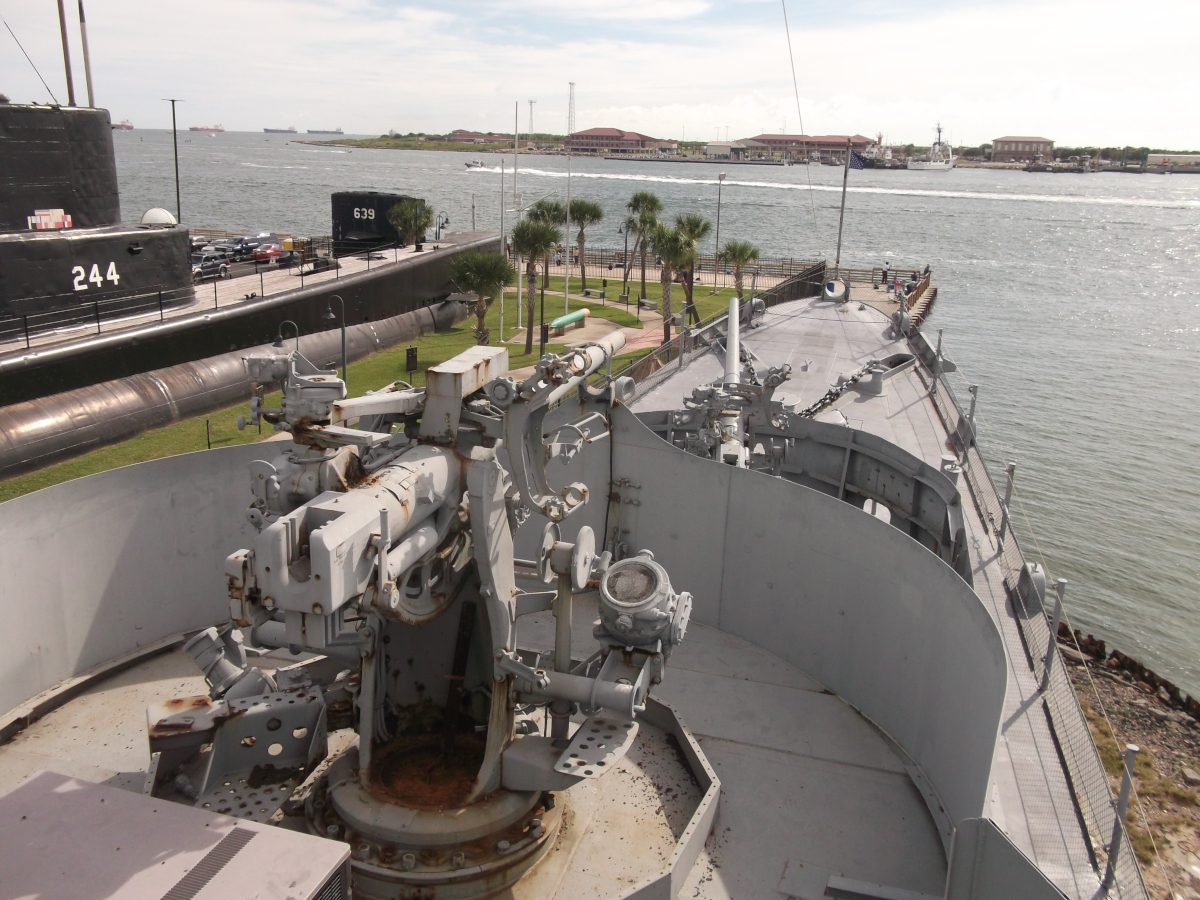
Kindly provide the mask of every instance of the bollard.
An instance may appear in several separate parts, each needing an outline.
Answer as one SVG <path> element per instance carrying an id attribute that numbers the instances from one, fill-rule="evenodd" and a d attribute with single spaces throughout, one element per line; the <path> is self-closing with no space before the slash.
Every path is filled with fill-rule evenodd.
<path id="1" fill-rule="evenodd" d="M 1006 465 L 1006 485 L 1005 494 L 1002 507 L 1002 519 L 1000 529 L 998 535 L 998 549 L 1002 549 L 1005 537 L 1009 524 L 1010 515 L 1009 510 L 1015 473 L 1015 464 L 1010 463 Z"/>
<path id="2" fill-rule="evenodd" d="M 1053 660 L 1056 654 L 1056 648 L 1057 636 L 1062 615 L 1063 601 L 1067 580 L 1061 578 L 1056 580 L 1055 587 L 1056 596 L 1054 610 L 1050 627 L 1050 633 L 1043 664 L 1043 673 L 1039 690 L 1044 691 L 1048 689 Z"/>
<path id="3" fill-rule="evenodd" d="M 1115 877 L 1116 862 L 1119 852 L 1132 784 L 1132 779 L 1137 754 L 1140 749 L 1137 745 L 1127 744 L 1124 753 L 1124 767 L 1121 786 L 1117 803 L 1116 817 L 1108 851 L 1108 860 L 1102 886 L 1106 895 Z"/>

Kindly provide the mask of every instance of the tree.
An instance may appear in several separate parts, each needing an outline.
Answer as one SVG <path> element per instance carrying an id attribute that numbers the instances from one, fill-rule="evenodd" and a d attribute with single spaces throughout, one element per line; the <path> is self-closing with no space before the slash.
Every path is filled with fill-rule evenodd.
<path id="1" fill-rule="evenodd" d="M 422 201 L 412 198 L 406 198 L 391 208 L 388 213 L 388 218 L 399 234 L 403 243 L 417 243 L 423 241 L 425 232 L 433 226 L 434 211 Z"/>
<path id="2" fill-rule="evenodd" d="M 511 235 L 514 252 L 526 259 L 526 308 L 528 325 L 525 349 L 526 356 L 532 353 L 534 319 L 536 300 L 536 281 L 537 277 L 536 260 L 548 255 L 561 239 L 561 233 L 552 224 L 525 219 L 519 222 L 513 228 Z"/>
<path id="3" fill-rule="evenodd" d="M 671 326 L 672 306 L 671 287 L 674 274 L 688 260 L 688 250 L 685 240 L 677 228 L 669 228 L 660 224 L 650 235 L 648 243 L 661 261 L 662 307 L 664 330 L 664 343 L 671 339 Z"/>
<path id="4" fill-rule="evenodd" d="M 531 220 L 548 224 L 557 227 L 560 223 L 565 224 L 567 215 L 566 207 L 559 201 L 543 198 L 530 205 L 526 211 L 526 217 Z M 543 288 L 549 288 L 548 273 L 550 259 L 548 251 L 544 258 L 543 273 Z"/>
<path id="5" fill-rule="evenodd" d="M 587 291 L 585 260 L 584 254 L 585 248 L 585 229 L 603 220 L 603 209 L 598 203 L 585 199 L 577 199 L 570 202 L 570 219 L 579 227 L 576 239 L 579 255 L 581 282 L 582 290 Z"/>
<path id="6" fill-rule="evenodd" d="M 734 283 L 739 302 L 743 299 L 743 282 L 744 270 L 749 263 L 759 259 L 761 254 L 759 248 L 746 241 L 733 240 L 727 242 L 718 253 L 718 259 L 723 263 L 727 263 L 733 267 Z"/>
<path id="7" fill-rule="evenodd" d="M 500 251 L 475 250 L 455 257 L 449 263 L 450 278 L 461 290 L 475 293 L 477 297 L 474 310 L 478 322 L 473 330 L 479 345 L 489 344 L 490 333 L 485 324 L 486 315 L 495 298 L 501 295 L 505 287 L 513 284 L 516 279 L 516 269 Z"/>
<path id="8" fill-rule="evenodd" d="M 662 210 L 662 203 L 653 192 L 643 190 L 635 193 L 626 205 L 629 215 L 625 224 L 637 237 L 635 252 L 640 252 L 641 264 L 641 298 L 646 299 L 646 273 L 647 251 L 650 238 L 659 224 L 658 217 Z"/>
<path id="9" fill-rule="evenodd" d="M 684 312 L 691 316 L 696 325 L 701 321 L 693 302 L 694 264 L 699 242 L 707 238 L 712 231 L 712 223 L 699 214 L 690 213 L 676 216 L 676 229 L 679 233 L 685 248 L 684 258 L 680 260 L 679 270 L 682 274 L 685 297 Z"/>

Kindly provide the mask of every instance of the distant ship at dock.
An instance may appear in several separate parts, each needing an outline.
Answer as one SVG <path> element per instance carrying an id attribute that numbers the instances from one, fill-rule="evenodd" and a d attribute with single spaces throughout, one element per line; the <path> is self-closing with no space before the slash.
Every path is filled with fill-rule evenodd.
<path id="1" fill-rule="evenodd" d="M 296 134 L 297 130 L 294 125 L 286 128 L 264 128 L 263 131 L 270 134 Z"/>

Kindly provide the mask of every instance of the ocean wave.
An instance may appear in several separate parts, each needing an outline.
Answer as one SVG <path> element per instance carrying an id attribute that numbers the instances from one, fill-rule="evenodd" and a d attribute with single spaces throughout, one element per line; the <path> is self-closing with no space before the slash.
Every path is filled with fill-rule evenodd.
<path id="1" fill-rule="evenodd" d="M 1149 198 L 1093 197 L 1016 193 L 1012 194 L 993 192 L 852 186 L 848 188 L 848 193 L 995 201 L 1006 202 L 1010 201 L 1044 203 L 1184 209 L 1200 209 L 1200 200 L 1161 200 Z M 717 185 L 717 178 L 695 178 L 634 174 L 571 172 L 572 179 L 584 179 L 694 185 Z M 726 178 L 723 185 L 776 190 L 807 191 L 811 187 L 806 183 L 777 182 Z M 565 171 L 553 171 L 530 168 L 521 168 L 519 175 L 566 179 L 567 175 Z M 815 192 L 840 193 L 840 185 L 813 184 L 810 189 Z M 483 172 L 500 174 L 500 167 L 484 167 L 465 170 L 472 173 Z"/>

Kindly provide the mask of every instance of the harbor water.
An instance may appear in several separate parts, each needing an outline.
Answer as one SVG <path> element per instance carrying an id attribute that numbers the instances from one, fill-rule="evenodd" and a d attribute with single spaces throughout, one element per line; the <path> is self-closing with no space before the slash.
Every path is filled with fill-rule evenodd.
<path id="1" fill-rule="evenodd" d="M 842 258 L 849 265 L 931 266 L 940 295 L 926 330 L 944 329 L 944 350 L 979 389 L 980 446 L 998 478 L 1006 462 L 1016 463 L 1015 527 L 1028 557 L 1044 560 L 1051 577 L 1068 578 L 1067 610 L 1074 626 L 1104 638 L 1194 695 L 1200 695 L 1200 282 L 1200 177 L 1118 174 L 1075 175 L 970 169 L 949 172 L 851 171 Z M 227 132 L 179 137 L 183 221 L 188 225 L 328 235 L 332 191 L 370 189 L 422 196 L 459 231 L 500 227 L 500 156 L 484 155 L 484 169 L 467 170 L 464 164 L 476 154 L 319 147 L 294 141 L 290 136 Z M 599 201 L 607 218 L 588 233 L 589 245 L 620 249 L 623 205 L 635 190 L 652 190 L 663 200 L 664 216 L 696 211 L 717 220 L 717 173 L 727 172 L 721 195 L 720 239 L 749 239 L 767 256 L 834 259 L 842 169 L 571 159 L 571 195 Z M 174 208 L 175 184 L 169 131 L 114 132 L 124 219 L 135 222 L 149 206 Z M 566 198 L 566 157 L 521 156 L 517 184 L 523 205 L 546 195 Z M 506 222 L 513 222 L 512 154 L 506 160 Z M 952 375 L 962 397 L 967 380 Z"/>

